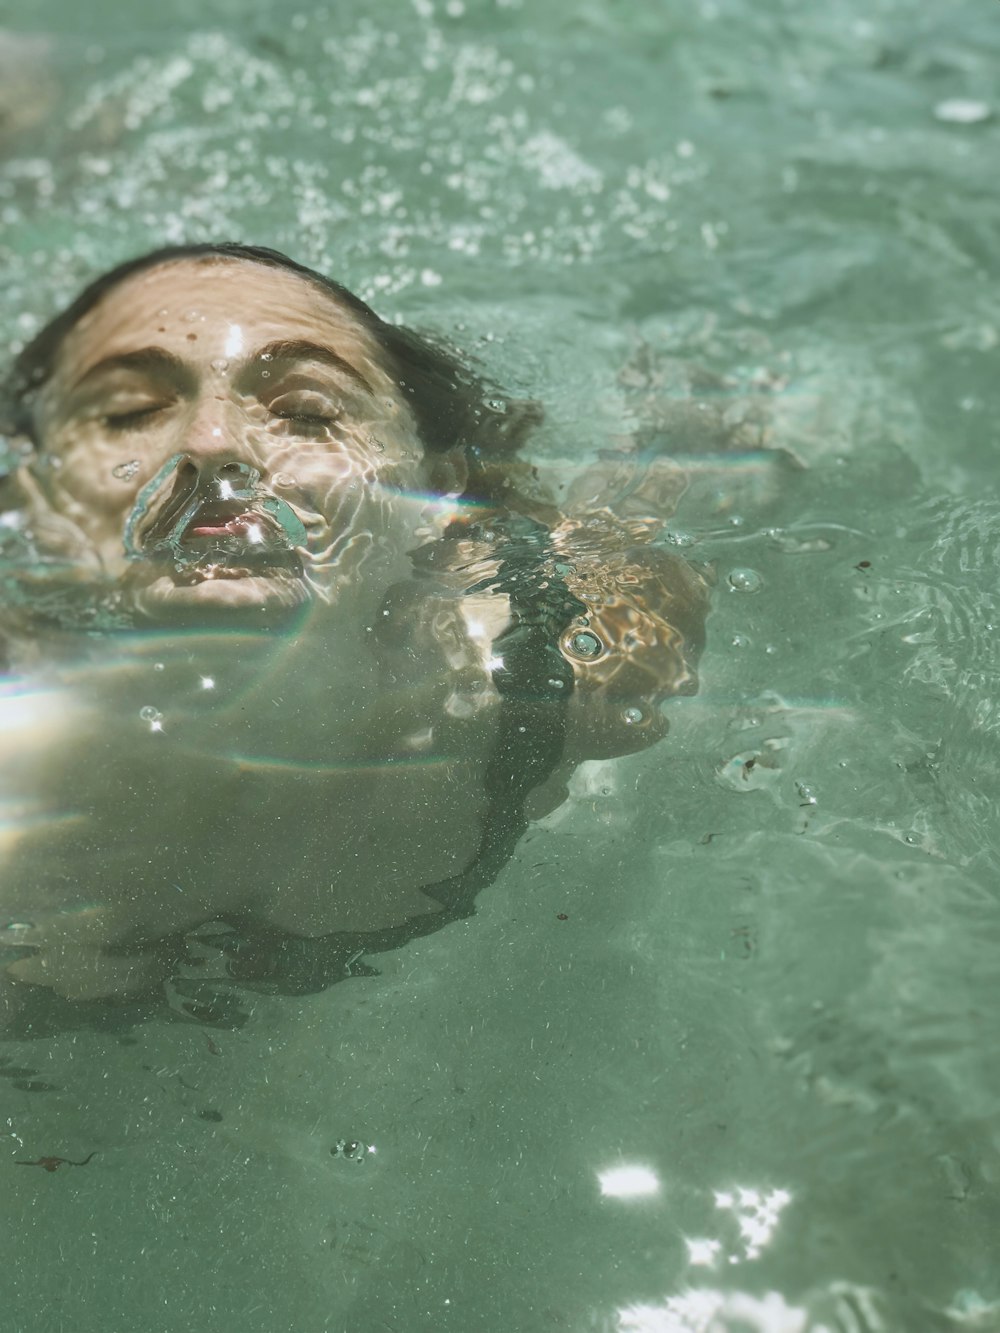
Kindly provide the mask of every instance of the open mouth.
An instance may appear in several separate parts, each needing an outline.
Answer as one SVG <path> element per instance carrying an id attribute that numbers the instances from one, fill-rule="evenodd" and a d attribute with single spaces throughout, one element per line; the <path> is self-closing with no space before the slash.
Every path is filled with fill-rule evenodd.
<path id="1" fill-rule="evenodd" d="M 259 482 L 259 473 L 247 466 L 234 464 L 205 476 L 178 454 L 141 490 L 126 525 L 125 548 L 130 559 L 170 564 L 183 582 L 205 577 L 235 577 L 281 571 L 302 575 L 302 562 L 298 550 L 307 545 L 305 528 L 286 502 L 271 495 Z"/>

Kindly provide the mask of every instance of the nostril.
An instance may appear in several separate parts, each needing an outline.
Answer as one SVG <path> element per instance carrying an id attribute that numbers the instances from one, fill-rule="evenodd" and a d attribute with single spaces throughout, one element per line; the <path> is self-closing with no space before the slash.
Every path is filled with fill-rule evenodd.
<path id="1" fill-rule="evenodd" d="M 177 470 L 177 476 L 180 481 L 193 481 L 197 476 L 198 470 L 194 464 L 189 460 L 185 460 L 179 466 Z"/>
<path id="2" fill-rule="evenodd" d="M 230 478 L 247 476 L 250 470 L 247 465 L 234 462 L 230 462 L 221 466 L 217 470 L 217 476 Z"/>

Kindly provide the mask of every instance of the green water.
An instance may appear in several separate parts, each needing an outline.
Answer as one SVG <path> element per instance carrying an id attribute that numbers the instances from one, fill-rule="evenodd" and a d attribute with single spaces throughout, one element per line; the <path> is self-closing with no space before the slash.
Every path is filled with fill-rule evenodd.
<path id="1" fill-rule="evenodd" d="M 381 972 L 304 999 L 262 998 L 239 1033 L 152 1022 L 127 1035 L 89 1030 L 5 1046 L 0 1117 L 5 1146 L 0 1328 L 6 1333 L 605 1333 L 1000 1329 L 1000 1078 L 995 1031 L 1000 982 L 997 653 L 1000 504 L 995 497 L 1000 12 L 972 3 L 593 0 L 397 0 L 321 6 L 206 0 L 139 10 L 118 0 L 0 4 L 0 25 L 48 40 L 6 65 L 1 88 L 19 88 L 0 163 L 0 328 L 12 347 L 99 268 L 156 244 L 223 237 L 277 246 L 353 285 L 385 314 L 449 334 L 510 388 L 547 404 L 536 452 L 556 469 L 635 425 L 645 391 L 620 379 L 648 345 L 679 450 L 695 451 L 704 413 L 756 435 L 781 463 L 744 450 L 709 468 L 675 518 L 674 539 L 719 574 L 699 695 L 670 704 L 671 736 L 644 756 L 581 768 L 570 803 L 531 831 L 474 918 L 377 960 Z M 86 1167 L 26 1171 L 16 1160 L 93 1153 Z M 376 1151 L 332 1156 L 339 1141 Z"/>

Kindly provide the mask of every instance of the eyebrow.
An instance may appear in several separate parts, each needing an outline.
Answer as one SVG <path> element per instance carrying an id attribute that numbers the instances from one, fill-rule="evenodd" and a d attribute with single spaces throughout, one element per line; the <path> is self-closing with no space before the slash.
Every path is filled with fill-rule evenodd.
<path id="1" fill-rule="evenodd" d="M 338 370 L 356 383 L 371 395 L 375 394 L 372 387 L 362 373 L 348 361 L 330 348 L 309 341 L 293 340 L 279 340 L 266 345 L 253 353 L 246 361 L 248 367 L 264 360 L 286 361 L 309 360 L 322 363 Z"/>
<path id="2" fill-rule="evenodd" d="M 133 370 L 146 373 L 168 374 L 176 378 L 186 377 L 189 373 L 182 359 L 165 349 L 157 347 L 146 347 L 129 352 L 108 356 L 89 368 L 70 388 L 73 393 L 103 375 L 116 370 Z"/>
<path id="3" fill-rule="evenodd" d="M 151 346 L 130 352 L 110 355 L 86 370 L 70 389 L 74 393 L 107 373 L 123 370 L 168 375 L 176 379 L 189 378 L 189 369 L 181 358 L 163 348 Z M 278 340 L 263 346 L 246 359 L 243 365 L 244 371 L 262 361 L 298 361 L 307 360 L 324 364 L 341 372 L 374 397 L 374 391 L 364 375 L 348 361 L 328 347 L 302 340 Z"/>

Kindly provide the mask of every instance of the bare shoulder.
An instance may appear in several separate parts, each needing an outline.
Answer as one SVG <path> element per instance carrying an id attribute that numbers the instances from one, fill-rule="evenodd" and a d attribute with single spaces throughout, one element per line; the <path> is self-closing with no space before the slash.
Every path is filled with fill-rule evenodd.
<path id="1" fill-rule="evenodd" d="M 661 705 L 672 696 L 694 694 L 698 689 L 697 664 L 705 642 L 705 621 L 709 606 L 710 572 L 696 567 L 675 552 L 647 541 L 637 541 L 629 525 L 608 514 L 592 514 L 566 522 L 556 536 L 566 585 L 580 604 L 580 611 L 561 635 L 560 650 L 573 666 L 574 690 L 569 707 L 566 756 L 574 761 L 633 753 L 663 738 L 669 726 Z"/>

